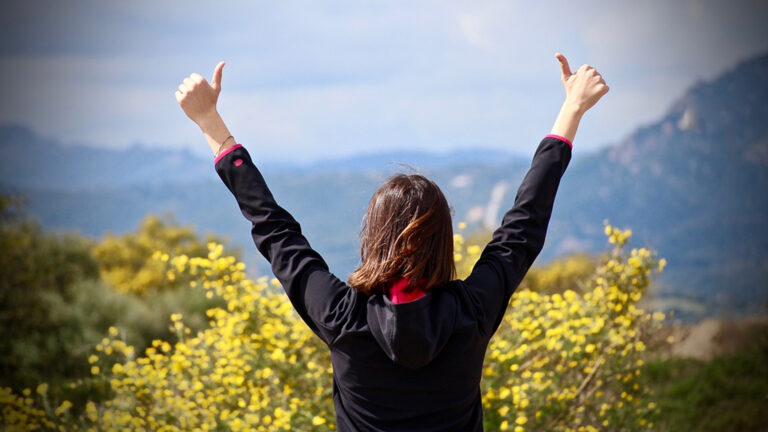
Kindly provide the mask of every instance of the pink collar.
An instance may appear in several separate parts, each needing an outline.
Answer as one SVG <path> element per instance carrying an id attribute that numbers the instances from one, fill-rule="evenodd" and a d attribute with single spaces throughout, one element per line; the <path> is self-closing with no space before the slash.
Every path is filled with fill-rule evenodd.
<path id="1" fill-rule="evenodd" d="M 393 303 L 398 304 L 413 301 L 422 297 L 427 293 L 420 286 L 414 287 L 412 291 L 408 292 L 402 291 L 408 286 L 408 278 L 403 278 L 391 285 L 390 292 L 390 298 Z"/>

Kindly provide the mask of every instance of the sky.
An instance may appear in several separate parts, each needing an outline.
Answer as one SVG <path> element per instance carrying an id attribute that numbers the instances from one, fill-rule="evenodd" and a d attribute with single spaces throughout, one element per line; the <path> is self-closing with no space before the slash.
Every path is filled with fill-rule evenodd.
<path id="1" fill-rule="evenodd" d="M 236 139 L 262 160 L 306 162 L 357 154 L 409 150 L 444 152 L 456 149 L 497 149 L 530 156 L 543 135 L 549 132 L 564 97 L 555 51 L 565 54 L 574 70 L 586 62 L 599 70 L 611 90 L 584 118 L 573 144 L 585 153 L 618 142 L 638 127 L 656 121 L 679 96 L 697 80 L 710 80 L 746 58 L 768 52 L 768 1 L 549 1 L 546 8 L 529 1 L 272 1 L 47 1 L 4 1 L 0 25 L 0 124 L 24 124 L 43 136 L 69 143 L 120 149 L 138 142 L 153 147 L 187 149 L 200 155 L 212 156 L 200 129 L 185 116 L 173 94 L 183 79 L 195 71 L 210 80 L 215 64 L 226 60 L 218 109 Z"/>

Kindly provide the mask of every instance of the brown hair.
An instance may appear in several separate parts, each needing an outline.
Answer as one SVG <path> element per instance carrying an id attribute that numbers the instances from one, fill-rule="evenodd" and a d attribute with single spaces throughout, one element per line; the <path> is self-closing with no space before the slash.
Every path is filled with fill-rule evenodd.
<path id="1" fill-rule="evenodd" d="M 425 290 L 444 284 L 455 278 L 456 272 L 453 254 L 453 236 L 451 210 L 441 190 L 434 182 L 419 174 L 408 175 L 400 173 L 392 176 L 375 192 L 370 201 L 364 218 L 361 234 L 361 265 L 349 276 L 349 283 L 354 289 L 369 295 L 376 292 L 384 292 L 392 284 L 404 276 L 410 280 L 406 292 L 418 286 Z"/>

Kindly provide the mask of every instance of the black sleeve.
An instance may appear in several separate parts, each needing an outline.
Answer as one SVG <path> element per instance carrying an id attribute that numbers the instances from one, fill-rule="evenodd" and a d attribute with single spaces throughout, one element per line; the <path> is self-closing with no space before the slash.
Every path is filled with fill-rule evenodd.
<path id="1" fill-rule="evenodd" d="M 469 276 L 463 281 L 474 305 L 479 327 L 488 339 L 498 329 L 512 295 L 543 247 L 556 193 L 562 176 L 571 158 L 571 145 L 562 139 L 546 136 L 540 143 L 533 157 L 532 163 L 517 192 L 513 206 L 504 216 L 500 227 L 495 230 L 491 241 L 487 244 Z"/>
<path id="2" fill-rule="evenodd" d="M 229 149 L 215 161 L 215 170 L 234 196 L 242 213 L 252 224 L 252 238 L 260 253 L 270 262 L 274 275 L 282 285 L 294 308 L 306 323 L 326 344 L 330 344 L 347 315 L 357 293 L 348 285 L 329 272 L 326 262 L 310 245 L 302 233 L 299 223 L 284 209 L 277 204 L 266 184 L 262 175 L 252 161 L 246 149 L 239 145 Z"/>

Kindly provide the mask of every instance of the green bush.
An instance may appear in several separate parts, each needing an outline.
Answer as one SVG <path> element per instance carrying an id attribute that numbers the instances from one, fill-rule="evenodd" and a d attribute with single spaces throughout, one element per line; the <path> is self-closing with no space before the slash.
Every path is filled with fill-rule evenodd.
<path id="1" fill-rule="evenodd" d="M 754 343 L 745 350 L 720 356 L 708 361 L 674 357 L 651 360 L 643 367 L 643 383 L 655 389 L 653 395 L 646 398 L 646 402 L 658 405 L 659 411 L 654 420 L 662 431 L 730 431 L 765 430 L 768 426 L 768 332 L 764 329 L 755 333 L 751 339 Z"/>
<path id="2" fill-rule="evenodd" d="M 66 381 L 88 377 L 90 371 L 86 360 L 91 348 L 101 340 L 109 327 L 116 324 L 124 331 L 128 342 L 143 351 L 154 339 L 174 339 L 168 329 L 168 315 L 177 312 L 184 313 L 189 327 L 196 331 L 208 324 L 204 311 L 221 304 L 220 300 L 208 300 L 200 290 L 179 283 L 175 289 L 146 289 L 140 296 L 115 290 L 100 279 L 100 263 L 93 252 L 100 244 L 79 234 L 45 232 L 38 222 L 24 213 L 24 197 L 0 195 L 0 268 L 4 269 L 0 274 L 0 326 L 4 340 L 0 347 L 0 385 L 19 390 L 45 381 L 58 388 Z M 153 231 L 159 239 L 179 238 L 172 235 L 163 235 L 161 228 L 183 234 L 186 244 L 199 244 L 201 239 L 189 240 L 188 228 L 181 229 L 171 224 L 165 224 Z M 150 262 L 153 250 L 140 259 Z"/>

